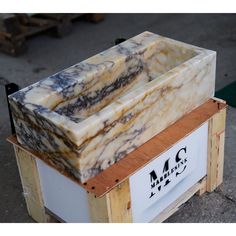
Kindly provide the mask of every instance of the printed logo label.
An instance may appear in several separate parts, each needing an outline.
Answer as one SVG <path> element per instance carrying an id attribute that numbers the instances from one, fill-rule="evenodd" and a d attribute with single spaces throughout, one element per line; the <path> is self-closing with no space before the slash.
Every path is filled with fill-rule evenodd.
<path id="1" fill-rule="evenodd" d="M 159 168 L 154 169 L 149 173 L 150 179 L 150 188 L 151 192 L 149 198 L 153 198 L 152 197 L 160 192 L 168 185 L 172 182 L 172 184 L 175 180 L 175 178 L 180 178 L 180 175 L 183 175 L 183 172 L 187 170 L 186 169 L 188 165 L 187 148 L 187 146 L 183 147 L 184 148 L 179 149 L 175 156 L 171 158 L 171 157 L 166 160 L 165 161 L 161 171 L 157 171 L 161 169 Z"/>
<path id="2" fill-rule="evenodd" d="M 207 157 L 208 123 L 206 123 L 178 142 L 173 146 L 135 173 L 130 178 L 130 186 L 133 222 L 147 222 L 152 219 L 159 212 L 165 209 L 165 207 L 184 192 L 199 180 L 206 175 Z M 171 194 L 167 194 L 170 192 L 171 190 Z"/>

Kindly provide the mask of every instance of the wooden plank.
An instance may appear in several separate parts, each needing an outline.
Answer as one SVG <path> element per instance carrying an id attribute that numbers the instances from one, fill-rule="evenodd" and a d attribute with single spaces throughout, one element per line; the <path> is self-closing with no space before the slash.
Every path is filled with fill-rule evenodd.
<path id="1" fill-rule="evenodd" d="M 98 198 L 93 194 L 92 193 L 88 193 L 88 197 L 89 209 L 90 219 L 92 223 L 103 223 L 110 222 L 109 207 L 108 196 L 106 195 L 102 197 Z"/>
<path id="2" fill-rule="evenodd" d="M 208 149 L 208 158 L 207 179 L 207 190 L 208 192 L 212 192 L 218 185 L 222 183 L 223 179 L 223 173 L 224 151 L 224 141 L 225 133 L 224 135 L 225 129 L 226 111 L 226 107 L 214 115 L 209 122 L 209 128 Z"/>
<path id="3" fill-rule="evenodd" d="M 98 198 L 94 194 L 90 193 L 88 193 L 88 197 L 90 217 L 91 222 L 96 223 L 108 222 L 117 223 L 127 223 L 132 222 L 131 204 L 131 200 L 129 184 L 129 180 L 126 180 L 108 193 L 102 197 Z"/>
<path id="4" fill-rule="evenodd" d="M 206 184 L 206 180 L 205 178 L 201 181 L 200 181 L 194 185 L 190 188 L 183 194 L 173 202 L 163 211 L 150 222 L 153 223 L 160 223 L 162 222 L 168 218 L 180 209 L 181 205 L 182 205 L 188 201 L 191 197 L 201 189 L 204 183 L 204 180 Z"/>
<path id="5" fill-rule="evenodd" d="M 117 223 L 131 223 L 132 221 L 131 202 L 131 197 L 130 193 L 129 180 L 126 180 L 108 193 L 110 214 L 110 222 Z"/>
<path id="6" fill-rule="evenodd" d="M 42 194 L 40 185 L 38 172 L 36 163 L 35 158 L 31 155 L 30 155 L 20 148 L 14 145 L 14 148 L 18 167 L 20 175 L 22 185 L 23 189 L 23 193 L 25 198 L 28 211 L 29 215 L 37 222 L 49 222 L 50 218 L 45 212 Z"/>
<path id="7" fill-rule="evenodd" d="M 199 187 L 199 191 L 196 192 L 196 195 L 201 196 L 207 191 L 207 179 L 205 176 L 200 182 L 199 180 L 200 186 Z"/>
<path id="8" fill-rule="evenodd" d="M 16 137 L 12 136 L 7 139 L 8 141 L 21 148 L 30 154 L 42 160 L 47 164 L 57 170 L 62 174 L 79 184 L 83 188 L 99 197 L 101 197 L 127 179 L 133 174 L 141 168 L 170 148 L 176 143 L 192 132 L 198 128 L 204 123 L 208 121 L 213 116 L 220 111 L 225 109 L 227 106 L 225 103 L 216 101 L 213 99 L 209 99 L 208 101 L 191 112 L 187 114 L 154 137 L 144 144 L 132 152 L 115 164 L 111 166 L 93 178 L 92 178 L 83 184 L 77 179 L 63 170 L 56 166 L 41 154 L 30 150 L 21 146 L 17 141 Z"/>
<path id="9" fill-rule="evenodd" d="M 223 176 L 224 162 L 224 153 L 225 137 L 225 132 L 222 132 L 219 136 L 219 156 L 217 166 L 217 185 L 218 187 L 221 183 L 222 185 L 223 180 Z"/>
<path id="10" fill-rule="evenodd" d="M 217 137 L 213 135 L 213 128 L 214 120 L 213 118 L 209 121 L 208 140 L 208 154 L 207 173 L 207 191 L 209 192 L 213 191 L 216 187 L 216 169 L 217 161 L 215 157 L 217 156 L 217 151 L 218 153 L 216 142 L 217 144 L 216 138 Z"/>

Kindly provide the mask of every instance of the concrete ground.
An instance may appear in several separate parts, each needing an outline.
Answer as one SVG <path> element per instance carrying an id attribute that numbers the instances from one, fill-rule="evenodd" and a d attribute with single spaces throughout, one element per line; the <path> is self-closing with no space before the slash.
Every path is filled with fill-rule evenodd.
<path id="1" fill-rule="evenodd" d="M 225 15 L 179 14 L 108 14 L 104 22 L 97 24 L 93 24 L 83 21 L 74 22 L 73 32 L 68 36 L 62 39 L 57 39 L 49 37 L 45 35 L 39 35 L 28 40 L 27 42 L 29 49 L 27 53 L 17 58 L 14 58 L 0 53 L 0 167 L 0 222 L 34 222 L 28 215 L 22 193 L 22 189 L 17 168 L 12 146 L 5 141 L 6 137 L 10 135 L 10 126 L 4 88 L 5 83 L 13 82 L 23 87 L 31 84 L 54 73 L 112 46 L 116 38 L 121 37 L 128 38 L 147 30 L 185 42 L 217 51 L 218 55 L 217 63 L 216 90 L 218 90 L 236 79 L 236 68 L 235 64 L 236 58 L 236 15 L 230 14 Z M 203 197 L 194 197 L 181 207 L 179 211 L 168 219 L 167 222 L 236 222 L 236 108 L 229 107 L 228 111 L 225 150 L 224 184 L 214 192 L 205 194 Z"/>

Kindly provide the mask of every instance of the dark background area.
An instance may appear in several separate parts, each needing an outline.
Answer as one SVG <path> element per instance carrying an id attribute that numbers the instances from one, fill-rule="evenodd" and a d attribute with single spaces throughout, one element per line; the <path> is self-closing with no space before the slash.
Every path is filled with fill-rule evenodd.
<path id="1" fill-rule="evenodd" d="M 38 35 L 27 40 L 28 47 L 28 51 L 20 57 L 15 58 L 1 53 L 0 58 L 0 179 L 0 222 L 33 222 L 27 213 L 16 163 L 12 146 L 5 141 L 5 140 L 11 133 L 6 100 L 5 96 L 4 85 L 8 83 L 13 82 L 21 86 L 22 88 L 85 59 L 114 45 L 115 38 L 129 38 L 138 34 L 144 31 L 149 31 L 194 45 L 217 51 L 216 91 L 217 90 L 236 80 L 236 14 L 107 14 L 104 21 L 95 25 L 85 21 L 78 21 L 73 24 L 72 32 L 67 36 L 61 39 L 52 38 L 45 35 Z M 236 117 L 236 109 L 229 106 L 227 117 L 227 122 L 225 152 L 224 183 L 218 189 L 211 193 L 207 193 L 200 197 L 195 196 L 186 203 L 182 207 L 179 211 L 168 219 L 167 222 L 236 222 Z"/>

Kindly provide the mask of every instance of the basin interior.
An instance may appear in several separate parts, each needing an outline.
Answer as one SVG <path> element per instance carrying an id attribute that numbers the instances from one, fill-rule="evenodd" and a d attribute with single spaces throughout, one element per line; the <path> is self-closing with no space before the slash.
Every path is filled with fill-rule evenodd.
<path id="1" fill-rule="evenodd" d="M 163 40 L 158 40 L 150 45 L 141 47 L 137 46 L 133 51 L 130 47 L 129 49 L 121 44 L 91 58 L 85 61 L 91 68 L 91 72 L 87 74 L 89 75 L 83 74 L 83 79 L 86 83 L 87 77 L 93 77 L 92 82 L 85 84 L 83 88 L 69 97 L 64 98 L 50 109 L 63 116 L 67 116 L 71 120 L 78 123 L 102 109 L 116 100 L 116 99 L 153 80 L 158 80 L 159 76 L 167 72 L 188 60 L 194 57 L 197 53 L 193 50 L 171 42 Z M 74 66 L 75 71 L 80 63 Z"/>

